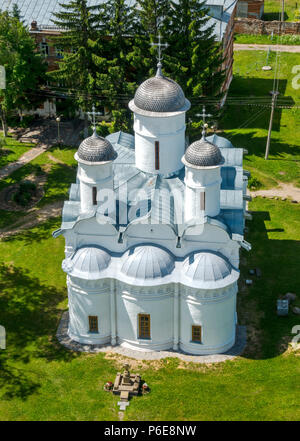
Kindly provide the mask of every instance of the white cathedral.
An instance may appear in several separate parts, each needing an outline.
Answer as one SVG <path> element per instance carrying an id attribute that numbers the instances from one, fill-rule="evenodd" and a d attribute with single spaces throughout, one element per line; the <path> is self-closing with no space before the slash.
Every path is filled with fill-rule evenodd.
<path id="1" fill-rule="evenodd" d="M 111 344 L 142 351 L 174 350 L 192 354 L 212 354 L 226 352 L 235 344 L 237 323 L 236 301 L 238 289 L 240 246 L 248 250 L 252 247 L 244 239 L 246 211 L 248 172 L 242 170 L 243 149 L 234 147 L 227 139 L 214 135 L 206 137 L 204 128 L 201 139 L 187 146 L 185 134 L 185 117 L 190 105 L 179 85 L 163 75 L 159 62 L 156 76 L 148 79 L 139 86 L 129 107 L 134 114 L 134 135 L 118 132 L 102 138 L 95 133 L 81 143 L 75 155 L 78 165 L 76 184 L 71 185 L 68 201 L 64 203 L 61 228 L 53 233 L 54 238 L 62 234 L 65 238 L 65 258 L 61 266 L 67 275 L 69 310 L 68 334 L 71 339 L 82 344 L 100 345 Z"/>

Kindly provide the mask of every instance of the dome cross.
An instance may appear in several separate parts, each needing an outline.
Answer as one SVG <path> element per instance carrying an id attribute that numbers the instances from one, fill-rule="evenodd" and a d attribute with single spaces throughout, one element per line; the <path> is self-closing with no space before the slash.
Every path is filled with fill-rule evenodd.
<path id="1" fill-rule="evenodd" d="M 93 129 L 95 132 L 96 128 L 96 116 L 101 116 L 104 114 L 101 112 L 96 112 L 95 110 L 95 106 L 93 103 L 92 110 L 91 112 L 86 112 L 88 116 L 92 122 L 93 126 Z"/>
<path id="2" fill-rule="evenodd" d="M 158 38 L 158 43 L 151 43 L 151 46 L 157 46 L 158 50 L 158 55 L 157 59 L 160 64 L 162 60 L 162 48 L 164 48 L 168 47 L 168 44 L 166 43 L 161 43 L 161 36 L 159 33 Z"/>
<path id="3" fill-rule="evenodd" d="M 214 115 L 206 113 L 206 109 L 205 106 L 203 106 L 202 111 L 202 113 L 198 114 L 195 115 L 198 117 L 202 117 L 203 121 L 202 139 L 204 139 L 206 134 L 206 128 L 209 126 L 206 123 L 206 119 L 207 117 L 211 117 Z"/>
<path id="4" fill-rule="evenodd" d="M 161 72 L 162 64 L 161 62 L 163 58 L 162 55 L 162 49 L 169 47 L 167 43 L 161 43 L 161 36 L 159 33 L 158 38 L 158 43 L 151 43 L 151 46 L 157 46 L 158 50 L 158 54 L 157 61 L 158 59 L 157 69 L 158 67 L 157 71 L 156 76 L 162 76 L 162 70 Z"/>

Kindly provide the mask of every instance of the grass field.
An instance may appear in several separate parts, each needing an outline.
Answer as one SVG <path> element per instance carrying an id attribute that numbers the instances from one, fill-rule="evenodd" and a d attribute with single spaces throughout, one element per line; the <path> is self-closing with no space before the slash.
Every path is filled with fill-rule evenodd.
<path id="1" fill-rule="evenodd" d="M 265 0 L 264 5 L 264 11 L 263 20 L 269 20 L 267 21 L 276 20 L 281 20 L 282 2 L 281 0 Z M 284 9 L 285 13 L 284 18 L 285 21 L 297 21 L 300 17 L 299 18 L 300 7 L 299 3 L 295 0 L 284 0 Z M 298 10 L 298 15 L 297 13 Z"/>
<path id="2" fill-rule="evenodd" d="M 274 87 L 273 81 L 276 62 L 276 54 L 272 51 L 267 63 L 273 67 L 272 71 L 264 71 L 260 68 L 266 64 L 267 53 L 263 51 L 237 51 L 234 55 L 234 75 L 223 117 L 219 124 L 220 129 L 224 131 L 225 136 L 231 140 L 235 146 L 247 148 L 249 153 L 244 159 L 244 167 L 250 170 L 255 177 L 260 181 L 265 188 L 274 187 L 278 181 L 293 182 L 296 186 L 300 186 L 300 108 L 296 108 L 300 103 L 300 86 L 297 90 L 293 86 L 293 80 L 296 74 L 292 72 L 293 66 L 300 65 L 300 54 L 290 53 L 280 53 L 277 60 L 280 94 L 278 100 L 279 105 L 286 106 L 291 106 L 291 108 L 279 108 L 275 110 L 269 160 L 265 161 L 264 156 L 270 116 L 270 106 L 271 98 L 269 93 Z"/>
<path id="3" fill-rule="evenodd" d="M 241 44 L 257 44 L 274 45 L 278 44 L 283 45 L 300 45 L 300 35 L 280 35 L 282 36 L 274 35 L 274 36 L 262 34 L 263 35 L 257 34 L 238 34 L 236 33 L 234 37 L 234 42 Z"/>
<path id="4" fill-rule="evenodd" d="M 5 166 L 10 163 L 15 161 L 20 157 L 27 151 L 34 147 L 34 144 L 28 143 L 21 143 L 10 136 L 9 136 L 5 138 L 6 145 L 2 146 L 4 147 L 0 149 L 0 168 L 4 167 Z M 0 129 L 0 136 L 2 135 L 2 131 Z"/>

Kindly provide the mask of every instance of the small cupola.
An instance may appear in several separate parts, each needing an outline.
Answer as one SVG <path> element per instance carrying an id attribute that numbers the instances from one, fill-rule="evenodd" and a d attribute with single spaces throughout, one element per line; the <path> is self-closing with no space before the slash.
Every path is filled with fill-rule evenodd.
<path id="1" fill-rule="evenodd" d="M 93 135 L 83 140 L 74 156 L 78 163 L 78 171 L 77 175 L 80 186 L 80 190 L 81 212 L 87 212 L 94 209 L 97 209 L 107 196 L 108 191 L 113 191 L 113 162 L 117 157 L 117 153 L 110 142 L 106 139 L 97 135 L 95 127 L 94 129 Z"/>
<path id="2" fill-rule="evenodd" d="M 80 145 L 75 155 L 75 159 L 80 162 L 93 163 L 98 163 L 103 162 L 112 161 L 117 158 L 117 154 L 112 145 L 108 140 L 98 135 L 94 129 L 93 135 L 83 140 Z"/>
<path id="3" fill-rule="evenodd" d="M 221 181 L 220 166 L 224 163 L 224 159 L 219 148 L 214 144 L 206 139 L 206 132 L 207 124 L 204 124 L 201 139 L 194 142 L 187 148 L 181 160 L 185 166 L 185 206 L 186 220 L 188 221 L 193 219 L 198 220 L 203 219 L 204 215 L 213 217 L 218 215 L 220 211 L 220 191 Z M 202 112 L 205 116 L 205 107 Z"/>

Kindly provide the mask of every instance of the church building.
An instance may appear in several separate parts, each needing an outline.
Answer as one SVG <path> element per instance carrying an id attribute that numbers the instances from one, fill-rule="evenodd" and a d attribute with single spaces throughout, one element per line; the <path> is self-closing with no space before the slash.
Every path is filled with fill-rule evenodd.
<path id="1" fill-rule="evenodd" d="M 164 76 L 159 61 L 156 76 L 145 81 L 139 86 L 129 106 L 134 115 L 134 135 L 118 132 L 103 138 L 94 133 L 81 143 L 75 155 L 78 165 L 76 182 L 70 186 L 69 200 L 64 203 L 61 228 L 53 233 L 54 238 L 63 235 L 65 239 L 65 258 L 61 265 L 67 276 L 69 315 L 68 335 L 71 339 L 82 344 L 101 345 L 112 344 L 142 351 L 171 350 L 200 355 L 227 352 L 235 343 L 237 322 L 236 301 L 238 293 L 239 263 L 240 247 L 250 250 L 250 244 L 244 240 L 245 219 L 248 215 L 246 209 L 248 172 L 243 171 L 243 149 L 234 147 L 229 140 L 216 135 L 206 136 L 205 124 L 201 139 L 186 146 L 186 113 L 191 106 L 178 83 Z"/>

